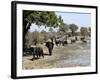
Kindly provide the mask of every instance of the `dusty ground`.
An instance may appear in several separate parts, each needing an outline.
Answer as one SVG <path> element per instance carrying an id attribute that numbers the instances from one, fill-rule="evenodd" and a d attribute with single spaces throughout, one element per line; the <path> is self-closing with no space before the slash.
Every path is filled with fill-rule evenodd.
<path id="1" fill-rule="evenodd" d="M 48 55 L 48 51 L 46 47 L 44 45 L 43 49 L 44 47 L 44 51 L 45 55 L 43 59 L 42 57 L 39 59 L 33 60 L 32 62 L 31 58 L 32 60 L 32 56 L 26 56 L 22 58 L 23 60 L 22 65 L 24 66 L 21 68 L 26 69 L 41 69 L 45 68 L 43 69 L 50 68 L 57 68 L 66 67 L 70 67 L 85 66 L 89 66 L 90 64 L 90 52 L 91 54 L 90 49 L 90 41 L 87 42 L 89 43 L 83 43 L 79 41 L 73 44 L 69 44 L 64 47 L 65 46 L 61 46 L 59 47 L 55 46 L 53 50 L 53 55 L 51 56 Z"/>

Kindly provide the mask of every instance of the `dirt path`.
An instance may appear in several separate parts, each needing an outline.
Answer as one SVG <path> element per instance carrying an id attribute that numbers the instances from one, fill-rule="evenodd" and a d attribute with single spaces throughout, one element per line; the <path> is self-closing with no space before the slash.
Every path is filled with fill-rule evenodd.
<path id="1" fill-rule="evenodd" d="M 22 66 L 23 64 L 23 69 L 41 69 L 45 68 L 43 69 L 50 68 L 56 68 L 67 67 L 71 67 L 75 66 L 73 67 L 82 66 L 89 66 L 90 64 L 90 45 L 89 41 L 88 43 L 84 43 L 79 42 L 72 44 L 69 44 L 64 47 L 65 46 L 61 46 L 59 47 L 55 46 L 53 50 L 53 55 L 51 56 L 47 55 L 46 54 L 44 58 L 42 58 L 32 61 L 31 58 L 32 60 L 32 56 L 23 57 L 23 61 L 22 64 L 23 62 Z M 47 54 L 48 54 L 47 49 L 45 50 L 47 51 L 43 51 Z"/>

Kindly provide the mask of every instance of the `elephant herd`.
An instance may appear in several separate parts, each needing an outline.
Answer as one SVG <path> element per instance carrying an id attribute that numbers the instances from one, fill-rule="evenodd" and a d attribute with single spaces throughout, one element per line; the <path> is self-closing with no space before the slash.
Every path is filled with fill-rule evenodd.
<path id="1" fill-rule="evenodd" d="M 66 46 L 64 45 L 75 43 L 77 41 L 77 37 L 76 37 L 69 39 L 61 38 L 55 39 L 55 42 L 56 46 L 61 46 L 59 45 Z"/>
<path id="2" fill-rule="evenodd" d="M 77 40 L 77 38 L 72 39 L 68 40 L 55 39 L 55 45 L 53 41 L 52 43 L 52 39 L 51 41 L 47 41 L 45 44 L 46 48 L 47 47 L 49 54 L 47 55 L 51 56 L 52 55 L 52 51 L 54 47 L 54 45 L 59 46 L 61 45 L 64 46 L 70 43 L 71 44 L 75 43 Z M 32 60 L 36 58 L 38 59 L 42 57 L 43 59 L 44 57 L 44 52 L 42 48 L 40 47 L 32 46 L 29 48 L 24 48 L 23 50 L 24 54 L 22 55 L 27 55 L 27 52 L 29 56 L 29 54 L 33 55 L 33 56 Z M 87 42 L 84 38 L 80 38 L 81 41 L 85 43 Z"/>
<path id="3" fill-rule="evenodd" d="M 24 48 L 24 50 L 23 50 L 25 54 L 23 55 L 27 55 L 27 52 L 29 56 L 29 54 L 33 55 L 33 59 L 37 58 L 36 59 L 43 57 L 41 58 L 44 58 L 44 52 L 42 48 L 40 47 L 32 46 L 29 48 Z M 49 56 L 53 55 L 52 54 L 52 52 L 54 45 L 54 43 L 52 42 L 46 42 L 45 46 L 48 48 Z"/>

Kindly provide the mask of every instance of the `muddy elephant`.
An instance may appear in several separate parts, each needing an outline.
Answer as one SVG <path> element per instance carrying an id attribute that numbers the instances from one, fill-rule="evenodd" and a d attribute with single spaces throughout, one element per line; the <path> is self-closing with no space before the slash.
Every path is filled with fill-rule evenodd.
<path id="1" fill-rule="evenodd" d="M 54 43 L 52 42 L 46 42 L 46 46 L 48 49 L 50 57 L 52 55 L 52 51 L 54 46 Z"/>
<path id="2" fill-rule="evenodd" d="M 44 59 L 44 53 L 42 48 L 40 47 L 30 47 L 30 52 L 32 53 L 33 57 L 33 59 L 43 57 Z"/>

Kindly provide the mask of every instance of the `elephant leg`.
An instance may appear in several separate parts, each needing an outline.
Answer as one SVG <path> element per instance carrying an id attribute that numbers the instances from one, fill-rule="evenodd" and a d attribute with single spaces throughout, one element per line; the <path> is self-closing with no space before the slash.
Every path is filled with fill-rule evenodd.
<path id="1" fill-rule="evenodd" d="M 49 49 L 49 53 L 50 57 L 52 55 L 52 51 L 53 50 Z"/>

